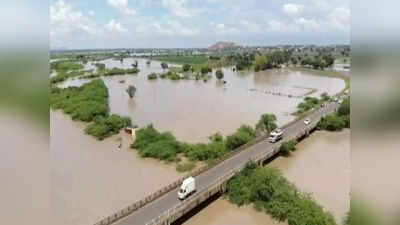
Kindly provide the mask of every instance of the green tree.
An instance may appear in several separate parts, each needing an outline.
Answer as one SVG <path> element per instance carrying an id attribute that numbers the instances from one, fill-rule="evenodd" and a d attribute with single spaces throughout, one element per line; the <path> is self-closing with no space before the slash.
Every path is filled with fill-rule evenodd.
<path id="1" fill-rule="evenodd" d="M 219 80 L 223 79 L 224 75 L 223 71 L 219 69 L 215 72 L 217 73 L 215 74 L 217 79 Z"/>
<path id="2" fill-rule="evenodd" d="M 291 141 L 286 141 L 281 144 L 280 148 L 280 152 L 285 155 L 288 155 L 290 152 L 295 150 L 296 148 L 295 146 L 297 145 L 297 141 L 295 140 L 289 140 Z"/>
<path id="3" fill-rule="evenodd" d="M 338 110 L 338 112 L 337 112 L 339 116 L 345 116 L 350 115 L 350 101 L 349 99 L 345 99 L 341 104 Z"/>
<path id="4" fill-rule="evenodd" d="M 273 130 L 277 128 L 276 120 L 276 116 L 273 114 L 262 114 L 257 124 L 256 125 L 256 129 L 259 131 L 270 133 Z"/>
<path id="5" fill-rule="evenodd" d="M 136 91 L 136 87 L 133 85 L 129 85 L 126 91 L 127 91 L 127 92 L 131 99 L 132 98 L 135 96 Z"/>
<path id="6" fill-rule="evenodd" d="M 185 72 L 190 70 L 191 66 L 190 64 L 184 64 L 182 68 L 184 72 Z"/>
<path id="7" fill-rule="evenodd" d="M 327 92 L 323 92 L 321 95 L 321 100 L 324 101 L 328 101 L 330 98 Z"/>
<path id="8" fill-rule="evenodd" d="M 162 69 L 167 69 L 168 68 L 168 64 L 164 62 L 162 62 L 161 65 Z"/>

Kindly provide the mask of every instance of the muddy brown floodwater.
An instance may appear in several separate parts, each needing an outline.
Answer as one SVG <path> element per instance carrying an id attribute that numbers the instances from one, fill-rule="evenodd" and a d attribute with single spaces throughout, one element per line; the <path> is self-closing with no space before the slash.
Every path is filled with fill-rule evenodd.
<path id="1" fill-rule="evenodd" d="M 242 124 L 254 125 L 262 113 L 273 113 L 277 115 L 278 123 L 282 125 L 295 118 L 291 115 L 302 98 L 290 97 L 286 95 L 301 96 L 311 92 L 316 96 L 325 91 L 332 95 L 342 90 L 346 86 L 343 80 L 329 77 L 315 76 L 302 72 L 283 69 L 256 73 L 243 72 L 235 73 L 229 68 L 224 69 L 226 84 L 217 81 L 214 77 L 206 83 L 202 81 L 187 80 L 173 81 L 160 79 L 152 81 L 147 80 L 147 75 L 152 72 L 163 72 L 159 62 L 154 61 L 148 66 L 143 59 L 138 59 L 141 72 L 137 75 L 125 75 L 102 78 L 109 89 L 109 101 L 111 113 L 129 116 L 133 122 L 141 127 L 151 123 L 161 131 L 171 131 L 181 140 L 190 142 L 207 141 L 208 136 L 218 131 L 225 135 L 233 132 Z M 128 135 L 121 133 L 101 141 L 84 134 L 85 124 L 71 120 L 69 116 L 59 111 L 51 111 L 51 117 L 52 185 L 52 196 L 54 212 L 53 217 L 54 224 L 67 225 L 85 225 L 92 224 L 103 218 L 170 183 L 184 175 L 176 172 L 174 164 L 168 165 L 156 160 L 140 158 L 135 151 L 129 149 L 130 140 Z M 107 68 L 118 67 L 129 68 L 135 59 L 125 59 L 123 63 L 110 59 L 103 61 Z M 63 87 L 80 85 L 91 80 L 70 79 L 58 86 Z M 125 90 L 129 84 L 134 84 L 137 88 L 136 96 L 130 100 Z M 257 212 L 254 217 L 264 221 L 267 216 Z M 240 216 L 248 212 L 253 215 L 251 210 L 241 211 L 231 208 L 232 212 L 236 210 Z M 230 205 L 218 200 L 224 209 Z M 117 147 L 122 143 L 121 150 Z M 125 79 L 125 83 L 119 82 Z"/>
<path id="2" fill-rule="evenodd" d="M 138 59 L 140 71 L 139 75 L 130 75 L 107 77 L 102 78 L 105 82 L 109 90 L 109 99 L 111 112 L 116 114 L 130 116 L 133 122 L 141 127 L 152 123 L 159 129 L 163 131 L 171 131 L 181 140 L 194 142 L 199 141 L 205 142 L 211 134 L 218 132 L 226 135 L 232 133 L 242 124 L 254 125 L 262 113 L 272 113 L 277 116 L 278 124 L 282 125 L 294 119 L 291 113 L 295 111 L 298 104 L 302 99 L 293 96 L 302 96 L 313 91 L 312 96 L 319 96 L 323 91 L 331 95 L 341 91 L 345 86 L 344 81 L 337 78 L 317 76 L 303 72 L 283 69 L 279 70 L 264 71 L 256 73 L 248 72 L 234 72 L 229 68 L 223 69 L 227 83 L 223 84 L 214 77 L 206 83 L 202 81 L 186 80 L 175 81 L 159 79 L 149 81 L 146 76 L 152 72 L 162 72 L 160 62 L 153 61 L 149 67 L 143 59 Z M 135 59 L 125 59 L 123 63 L 111 59 L 103 61 L 107 68 L 118 67 L 129 68 Z M 125 90 L 131 83 L 137 87 L 136 96 L 131 100 Z M 61 84 L 61 87 L 81 84 L 90 80 L 73 79 Z M 119 83 L 122 79 L 125 83 Z"/>
<path id="3" fill-rule="evenodd" d="M 85 123 L 71 121 L 69 116 L 59 111 L 51 111 L 51 138 L 50 145 L 52 152 L 52 190 L 53 224 L 66 225 L 88 225 L 93 224 L 101 219 L 157 190 L 163 186 L 176 180 L 181 176 L 175 169 L 175 165 L 167 165 L 156 160 L 140 158 L 133 150 L 129 150 L 130 136 L 122 132 L 103 141 L 99 141 L 92 137 L 84 134 Z M 122 143 L 121 150 L 117 147 Z"/>
<path id="4" fill-rule="evenodd" d="M 270 166 L 278 168 L 287 179 L 292 182 L 301 190 L 312 194 L 313 198 L 328 211 L 332 212 L 338 224 L 342 224 L 344 216 L 348 212 L 349 208 L 350 178 L 350 130 L 345 130 L 337 133 L 323 131 L 319 131 L 314 133 L 308 138 L 299 143 L 296 151 L 292 153 L 290 157 L 278 157 L 266 166 Z M 245 206 L 240 208 L 223 199 L 218 199 L 200 212 L 188 220 L 184 225 L 211 224 L 228 224 L 232 225 L 251 224 L 261 224 L 265 225 L 280 224 L 287 224 L 285 223 L 279 223 L 266 214 L 255 210 L 250 206 Z"/>

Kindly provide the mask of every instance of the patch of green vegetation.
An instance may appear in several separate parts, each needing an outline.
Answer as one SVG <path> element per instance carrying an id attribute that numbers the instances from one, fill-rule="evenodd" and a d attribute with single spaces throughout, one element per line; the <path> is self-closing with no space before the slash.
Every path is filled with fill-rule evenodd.
<path id="1" fill-rule="evenodd" d="M 304 102 L 299 103 L 297 107 L 297 110 L 295 114 L 300 115 L 305 113 L 315 108 L 319 107 L 320 103 L 321 103 L 319 99 L 315 97 L 305 97 L 303 101 Z"/>
<path id="2" fill-rule="evenodd" d="M 100 140 L 117 133 L 124 127 L 131 125 L 131 120 L 127 117 L 123 117 L 116 115 L 109 116 L 108 95 L 108 90 L 104 83 L 101 79 L 97 79 L 78 87 L 70 87 L 63 89 L 55 87 L 51 88 L 50 105 L 53 109 L 61 109 L 72 117 L 73 120 L 78 120 L 87 122 L 91 122 L 85 130 L 87 134 L 97 137 Z"/>
<path id="3" fill-rule="evenodd" d="M 339 131 L 343 129 L 344 128 L 350 128 L 350 100 L 346 98 L 341 104 L 337 112 L 337 113 L 329 115 L 326 116 L 321 118 L 317 125 L 317 128 L 322 130 L 335 131 Z"/>
<path id="4" fill-rule="evenodd" d="M 92 71 L 90 70 L 86 71 L 62 71 L 58 72 L 56 76 L 50 78 L 50 83 L 53 84 L 60 82 L 62 82 L 68 79 L 69 78 L 81 76 L 87 73 L 90 73 L 90 75 Z"/>
<path id="5" fill-rule="evenodd" d="M 190 171 L 194 169 L 196 165 L 196 163 L 192 161 L 189 161 L 187 162 L 180 163 L 176 166 L 176 170 L 179 172 L 185 172 Z"/>
<path id="6" fill-rule="evenodd" d="M 180 64 L 190 64 L 195 65 L 207 63 L 208 60 L 207 56 L 203 55 L 164 55 L 162 56 L 153 56 L 152 59 L 166 62 Z"/>
<path id="7" fill-rule="evenodd" d="M 57 72 L 75 70 L 80 70 L 84 68 L 85 67 L 81 64 L 80 64 L 73 60 L 69 59 L 65 60 L 58 60 L 50 63 L 50 69 L 53 70 L 57 71 Z"/>
<path id="8" fill-rule="evenodd" d="M 156 73 L 152 73 L 147 76 L 148 80 L 153 80 L 158 78 L 158 75 Z"/>
<path id="9" fill-rule="evenodd" d="M 135 74 L 139 72 L 139 69 L 135 68 L 130 68 L 126 69 L 118 68 L 115 67 L 111 69 L 107 69 L 99 71 L 100 74 L 106 76 L 122 75 L 125 74 Z"/>
<path id="10" fill-rule="evenodd" d="M 50 104 L 52 108 L 57 109 L 62 109 L 63 111 L 71 116 L 73 120 L 79 120 L 87 122 L 93 121 L 95 117 L 101 116 L 103 117 L 107 117 L 109 112 L 108 103 L 108 91 L 103 81 L 99 79 L 83 85 L 79 87 L 70 87 L 63 89 L 54 87 L 51 89 Z"/>
<path id="11" fill-rule="evenodd" d="M 136 138 L 135 142 L 130 146 L 136 149 L 142 157 L 149 157 L 156 158 L 161 160 L 172 161 L 176 160 L 176 157 L 178 153 L 182 152 L 181 144 L 177 141 L 175 137 L 169 132 L 160 132 L 155 129 L 152 125 L 146 127 L 141 129 L 136 132 Z"/>
<path id="12" fill-rule="evenodd" d="M 226 141 L 226 148 L 231 151 L 245 144 L 250 141 L 256 137 L 256 133 L 255 129 L 247 125 L 242 125 L 235 133 L 229 136 L 227 136 Z"/>
<path id="13" fill-rule="evenodd" d="M 139 154 L 144 157 L 150 157 L 168 161 L 176 161 L 178 153 L 183 153 L 185 157 L 192 161 L 205 161 L 209 162 L 219 158 L 254 139 L 256 136 L 256 131 L 251 127 L 243 124 L 235 133 L 225 138 L 221 134 L 217 133 L 209 137 L 210 141 L 209 143 L 201 143 L 191 144 L 177 141 L 175 137 L 169 132 L 159 132 L 151 125 L 148 126 L 137 131 L 135 141 L 131 146 L 139 151 Z"/>
<path id="14" fill-rule="evenodd" d="M 85 131 L 88 134 L 96 137 L 101 140 L 111 135 L 119 133 L 119 131 L 123 128 L 131 125 L 131 119 L 128 117 L 122 117 L 114 114 L 108 117 L 97 117 L 95 118 L 93 123 L 89 124 Z"/>
<path id="15" fill-rule="evenodd" d="M 286 141 L 282 142 L 281 146 L 280 147 L 280 152 L 285 155 L 291 154 L 289 153 L 293 151 L 296 149 L 296 145 L 299 143 L 295 140 L 288 140 L 290 141 Z"/>
<path id="16" fill-rule="evenodd" d="M 230 202 L 234 203 L 240 206 L 252 203 L 256 209 L 264 211 L 269 214 L 274 218 L 280 221 L 287 221 L 289 225 L 308 225 L 312 224 L 329 225 L 334 225 L 336 224 L 332 215 L 315 202 L 309 194 L 303 193 L 281 175 L 280 171 L 274 168 L 265 168 L 252 164 L 248 164 L 244 169 L 228 182 L 226 194 Z"/>

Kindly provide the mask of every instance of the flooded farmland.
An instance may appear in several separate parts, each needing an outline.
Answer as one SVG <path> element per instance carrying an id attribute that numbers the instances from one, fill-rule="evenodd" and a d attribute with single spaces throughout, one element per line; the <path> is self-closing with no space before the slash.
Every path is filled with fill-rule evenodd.
<path id="1" fill-rule="evenodd" d="M 127 75 L 107 77 L 102 78 L 109 90 L 109 101 L 111 113 L 128 116 L 140 127 L 152 123 L 161 131 L 172 131 L 180 140 L 192 142 L 199 141 L 207 141 L 208 136 L 218 131 L 225 135 L 233 132 L 242 124 L 254 125 L 262 113 L 275 113 L 281 126 L 295 118 L 291 114 L 301 100 L 300 96 L 310 93 L 314 96 L 318 96 L 323 92 L 327 92 L 331 95 L 340 91 L 346 86 L 343 80 L 330 77 L 315 76 L 302 72 L 283 69 L 255 73 L 249 72 L 234 72 L 229 68 L 224 69 L 226 85 L 213 78 L 207 82 L 190 80 L 148 80 L 147 75 L 152 72 L 163 72 L 159 62 L 155 61 L 147 66 L 144 59 L 138 59 L 141 72 L 137 75 Z M 135 151 L 129 149 L 130 141 L 128 134 L 121 133 L 101 141 L 84 134 L 85 123 L 72 121 L 69 116 L 59 111 L 51 111 L 51 144 L 53 169 L 52 174 L 53 191 L 54 221 L 62 225 L 85 225 L 93 223 L 156 190 L 162 186 L 170 183 L 182 175 L 176 172 L 175 165 L 167 165 L 157 160 L 140 158 Z M 106 64 L 107 68 L 117 67 L 130 68 L 135 59 L 126 59 L 122 62 L 109 59 L 101 62 Z M 263 221 L 267 216 L 262 213 L 253 214 L 252 208 L 235 214 L 239 215 L 250 213 L 246 217 L 253 221 Z M 77 86 L 89 80 L 75 78 L 62 83 L 60 87 Z M 137 89 L 134 99 L 129 98 L 125 90 L 129 84 L 134 84 Z M 222 200 L 215 201 L 224 208 L 234 211 L 240 211 L 234 207 L 230 208 Z M 214 224 L 221 224 L 217 217 Z M 121 142 L 122 148 L 118 148 Z"/>
<path id="2" fill-rule="evenodd" d="M 218 82 L 214 77 L 206 83 L 202 81 L 186 80 L 173 81 L 160 79 L 156 80 L 148 80 L 146 76 L 152 72 L 162 72 L 160 62 L 153 61 L 149 67 L 143 59 L 138 59 L 140 71 L 139 75 L 127 75 L 102 78 L 105 82 L 109 90 L 110 112 L 131 117 L 132 121 L 140 127 L 152 123 L 159 129 L 163 131 L 172 131 L 180 140 L 189 141 L 207 141 L 207 136 L 220 131 L 224 135 L 232 133 L 242 124 L 254 125 L 262 113 L 273 113 L 277 116 L 278 124 L 282 125 L 295 118 L 290 114 L 295 111 L 297 104 L 301 101 L 301 97 L 309 93 L 313 96 L 319 96 L 323 91 L 332 95 L 342 90 L 346 85 L 342 79 L 315 76 L 302 72 L 282 69 L 254 73 L 250 72 L 234 72 L 229 68 L 222 69 L 225 74 L 224 79 L 227 83 Z M 103 61 L 107 68 L 117 67 L 130 68 L 135 59 L 125 59 L 123 63 L 111 59 Z M 62 83 L 61 87 L 79 85 L 90 80 L 81 80 L 76 78 Z M 137 89 L 136 96 L 131 100 L 125 90 L 129 84 L 135 85 Z M 119 82 L 124 79 L 124 83 Z"/>

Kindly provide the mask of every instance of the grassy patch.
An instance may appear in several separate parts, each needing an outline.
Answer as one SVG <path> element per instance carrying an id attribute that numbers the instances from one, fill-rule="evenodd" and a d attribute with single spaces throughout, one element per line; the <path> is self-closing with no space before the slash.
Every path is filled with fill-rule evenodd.
<path id="1" fill-rule="evenodd" d="M 176 169 L 179 172 L 185 172 L 190 171 L 194 169 L 196 165 L 196 163 L 192 161 L 187 161 L 189 162 L 184 162 L 177 164 Z"/>
<path id="2" fill-rule="evenodd" d="M 244 169 L 228 182 L 226 194 L 230 202 L 234 203 L 240 206 L 252 203 L 256 209 L 264 211 L 269 214 L 274 218 L 280 221 L 287 221 L 289 225 L 308 225 L 312 224 L 329 225 L 334 225 L 336 224 L 332 215 L 315 202 L 309 194 L 303 193 L 281 175 L 280 171 L 274 168 L 266 168 L 260 167 L 254 164 L 248 164 Z"/>

